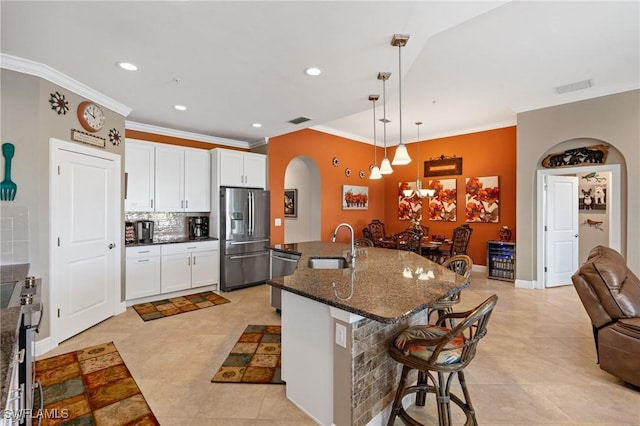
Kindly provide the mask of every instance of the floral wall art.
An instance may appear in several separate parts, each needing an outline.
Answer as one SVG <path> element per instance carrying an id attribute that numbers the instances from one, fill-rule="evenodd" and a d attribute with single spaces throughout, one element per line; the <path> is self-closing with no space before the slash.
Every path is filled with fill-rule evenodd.
<path id="1" fill-rule="evenodd" d="M 416 182 L 398 182 L 398 220 L 410 220 L 414 222 L 419 222 L 422 218 L 422 199 L 415 195 L 408 197 L 404 196 L 403 190 L 410 189 L 416 190 Z"/>
<path id="2" fill-rule="evenodd" d="M 429 204 L 429 221 L 448 221 L 455 222 L 457 219 L 457 194 L 456 179 L 438 179 L 429 181 L 429 188 L 435 190 L 435 192 Z"/>
<path id="3" fill-rule="evenodd" d="M 342 190 L 342 208 L 346 210 L 364 210 L 368 209 L 368 187 L 364 186 L 343 185 Z"/>
<path id="4" fill-rule="evenodd" d="M 465 204 L 466 210 L 466 222 L 487 223 L 499 223 L 499 193 L 498 176 L 490 176 L 488 177 L 470 177 L 465 179 L 465 184 L 466 200 Z"/>

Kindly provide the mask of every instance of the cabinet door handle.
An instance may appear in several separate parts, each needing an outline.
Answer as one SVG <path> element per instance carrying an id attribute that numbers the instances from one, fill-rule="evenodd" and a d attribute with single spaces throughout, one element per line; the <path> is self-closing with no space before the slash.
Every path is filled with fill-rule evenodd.
<path id="1" fill-rule="evenodd" d="M 137 261 L 139 262 L 137 263 L 148 262 L 150 261 L 150 259 L 142 259 Z"/>
<path id="2" fill-rule="evenodd" d="M 184 208 L 184 200 L 181 200 L 181 208 Z"/>
<path id="3" fill-rule="evenodd" d="M 150 200 L 151 208 L 154 208 L 154 200 L 152 199 Z"/>
<path id="4" fill-rule="evenodd" d="M 188 265 L 191 266 L 191 257 L 189 257 L 188 260 Z"/>
<path id="5" fill-rule="evenodd" d="M 193 260 L 193 265 L 196 265 L 196 258 L 194 255 Z"/>
<path id="6" fill-rule="evenodd" d="M 185 203 L 185 208 L 188 208 L 188 200 L 186 200 Z"/>

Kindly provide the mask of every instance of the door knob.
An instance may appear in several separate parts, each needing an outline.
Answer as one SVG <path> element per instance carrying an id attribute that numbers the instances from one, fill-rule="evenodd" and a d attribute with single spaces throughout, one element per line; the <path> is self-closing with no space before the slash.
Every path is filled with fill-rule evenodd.
<path id="1" fill-rule="evenodd" d="M 577 234 L 573 235 L 577 238 L 579 237 L 579 234 Z"/>
<path id="2" fill-rule="evenodd" d="M 111 249 L 112 249 L 116 246 L 114 245 L 116 244 L 113 243 L 109 244 L 108 248 Z"/>

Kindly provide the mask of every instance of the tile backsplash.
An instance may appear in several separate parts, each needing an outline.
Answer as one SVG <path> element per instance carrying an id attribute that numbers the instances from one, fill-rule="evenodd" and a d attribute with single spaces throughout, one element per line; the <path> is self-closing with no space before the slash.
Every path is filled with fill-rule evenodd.
<path id="1" fill-rule="evenodd" d="M 125 212 L 125 221 L 135 222 L 141 220 L 150 220 L 154 222 L 154 239 L 174 239 L 188 237 L 188 217 L 195 216 L 209 216 L 209 213 L 198 213 L 162 212 Z"/>
<path id="2" fill-rule="evenodd" d="M 9 265 L 25 263 L 29 263 L 29 258 L 28 241 L 29 237 L 28 228 L 29 219 L 27 207 L 10 203 L 0 203 L 0 265 Z"/>

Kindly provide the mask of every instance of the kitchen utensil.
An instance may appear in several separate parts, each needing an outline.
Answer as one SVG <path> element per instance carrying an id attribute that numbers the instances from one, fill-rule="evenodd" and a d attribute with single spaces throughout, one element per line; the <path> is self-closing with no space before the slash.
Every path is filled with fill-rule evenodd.
<path id="1" fill-rule="evenodd" d="M 5 158 L 5 176 L 4 180 L 0 184 L 0 200 L 14 200 L 16 195 L 17 189 L 17 185 L 12 181 L 10 177 L 11 173 L 11 161 L 14 155 L 15 149 L 14 145 L 10 143 L 3 143 L 2 146 L 2 153 Z"/>

